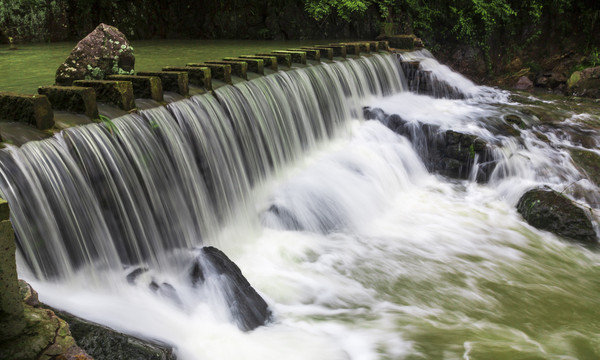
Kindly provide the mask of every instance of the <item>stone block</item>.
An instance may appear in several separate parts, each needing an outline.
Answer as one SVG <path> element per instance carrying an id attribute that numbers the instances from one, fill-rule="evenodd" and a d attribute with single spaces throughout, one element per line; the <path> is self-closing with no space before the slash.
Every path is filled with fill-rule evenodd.
<path id="1" fill-rule="evenodd" d="M 358 44 L 354 43 L 343 43 L 339 44 L 332 44 L 335 45 L 340 45 L 345 46 L 347 55 L 356 55 L 356 56 L 360 55 L 360 47 Z"/>
<path id="2" fill-rule="evenodd" d="M 124 110 L 127 111 L 134 109 L 135 105 L 132 82 L 128 81 L 102 80 L 77 80 L 73 82 L 73 86 L 90 87 L 94 89 L 96 93 L 96 100 L 100 102 L 111 103 Z"/>
<path id="3" fill-rule="evenodd" d="M 160 78 L 161 80 L 163 91 L 169 91 L 179 93 L 180 95 L 187 96 L 189 95 L 188 77 L 188 73 L 183 71 L 179 72 L 175 71 L 158 71 L 154 72 L 137 72 L 137 75 L 144 76 L 155 76 Z"/>
<path id="4" fill-rule="evenodd" d="M 221 60 L 223 61 L 206 61 L 207 64 L 227 65 L 231 66 L 231 71 L 232 75 L 235 75 L 247 80 L 248 63 L 243 61 Z"/>
<path id="5" fill-rule="evenodd" d="M 130 81 L 132 84 L 134 96 L 136 98 L 143 98 L 152 99 L 161 103 L 164 100 L 163 95 L 163 91 L 161 79 L 158 77 L 153 76 L 131 75 L 111 75 L 106 78 L 109 80 L 126 81 Z"/>
<path id="6" fill-rule="evenodd" d="M 327 59 L 332 60 L 334 55 L 333 53 L 333 49 L 331 47 L 321 46 L 313 46 L 311 47 L 302 47 L 301 49 L 305 50 L 309 50 L 313 49 L 315 50 L 319 50 L 320 54 L 320 58 L 322 59 L 326 58 Z"/>
<path id="7" fill-rule="evenodd" d="M 19 335 L 25 329 L 26 323 L 24 317 L 22 300 L 20 294 L 16 268 L 16 260 L 15 258 L 16 246 L 13 228 L 9 220 L 2 220 L 0 223 L 0 343 Z M 5 202 L 1 206 L 6 207 Z M 9 211 L 4 208 L 3 212 Z"/>
<path id="8" fill-rule="evenodd" d="M 346 58 L 347 54 L 347 50 L 346 46 L 338 44 L 330 44 L 332 45 L 324 46 L 330 48 L 333 50 L 333 56 L 335 57 L 339 57 Z"/>
<path id="9" fill-rule="evenodd" d="M 379 47 L 379 42 L 375 41 L 371 41 L 373 42 L 368 42 L 368 43 L 370 47 L 370 51 L 373 52 L 378 52 L 380 50 Z"/>
<path id="10" fill-rule="evenodd" d="M 96 101 L 96 94 L 93 88 L 88 87 L 66 86 L 43 86 L 38 88 L 38 94 L 47 96 L 54 110 L 61 110 L 84 114 L 93 119 L 98 118 L 98 109 Z"/>
<path id="11" fill-rule="evenodd" d="M 260 53 L 255 55 L 264 56 L 275 56 L 277 59 L 278 64 L 285 65 L 283 66 L 291 67 L 292 60 L 290 54 L 282 53 L 277 53 L 274 52 L 270 53 Z"/>
<path id="12" fill-rule="evenodd" d="M 386 51 L 390 50 L 389 49 L 389 42 L 387 40 L 377 41 L 379 49 L 379 50 Z"/>
<path id="13" fill-rule="evenodd" d="M 370 43 L 366 42 L 359 42 L 357 44 L 361 53 L 365 53 L 367 54 L 371 52 L 370 45 Z"/>
<path id="14" fill-rule="evenodd" d="M 231 75 L 231 65 L 216 64 L 204 63 L 189 63 L 185 66 L 192 67 L 205 67 L 210 69 L 211 74 L 211 78 L 214 79 L 221 80 L 228 84 L 232 84 Z"/>
<path id="15" fill-rule="evenodd" d="M 278 71 L 278 61 L 276 56 L 270 55 L 240 55 L 239 58 L 246 59 L 258 59 L 263 60 L 264 64 L 265 67 L 269 67 L 270 69 L 274 71 Z"/>
<path id="16" fill-rule="evenodd" d="M 253 72 L 262 75 L 264 75 L 264 63 L 265 63 L 263 59 L 240 58 L 232 57 L 227 57 L 222 60 L 227 61 L 237 61 L 235 62 L 241 61 L 246 63 L 247 65 L 247 71 Z"/>
<path id="17" fill-rule="evenodd" d="M 297 51 L 281 50 L 277 50 L 273 53 L 280 54 L 290 54 L 292 63 L 306 64 L 307 56 L 306 51 Z"/>
<path id="18" fill-rule="evenodd" d="M 302 48 L 300 49 L 288 49 L 288 51 L 300 51 L 305 53 L 306 54 L 306 58 L 307 60 L 320 61 L 321 56 L 321 52 L 319 49 L 311 48 Z"/>
<path id="19" fill-rule="evenodd" d="M 186 72 L 188 75 L 188 80 L 189 84 L 205 88 L 207 90 L 212 90 L 212 83 L 211 70 L 207 67 L 188 67 L 190 66 L 182 67 L 172 67 L 168 66 L 163 68 L 162 70 L 168 72 Z"/>
<path id="20" fill-rule="evenodd" d="M 389 46 L 396 49 L 413 50 L 415 47 L 415 41 L 416 37 L 413 35 L 394 35 L 389 37 L 388 38 Z"/>
<path id="21" fill-rule="evenodd" d="M 27 95 L 10 92 L 0 92 L 0 121 L 9 122 L 17 122 L 26 123 L 41 129 L 48 129 L 54 126 L 54 116 L 50 102 L 46 96 L 42 95 Z"/>

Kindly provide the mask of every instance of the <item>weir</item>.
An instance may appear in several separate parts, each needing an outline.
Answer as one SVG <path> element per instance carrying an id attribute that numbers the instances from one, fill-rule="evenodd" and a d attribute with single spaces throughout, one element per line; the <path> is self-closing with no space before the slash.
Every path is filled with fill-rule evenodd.
<path id="1" fill-rule="evenodd" d="M 581 123 L 599 121 L 594 114 L 563 112 L 561 125 L 543 123 L 533 112 L 544 102 L 527 98 L 531 106 L 520 104 L 506 91 L 478 86 L 440 64 L 426 50 L 400 54 L 375 54 L 267 75 L 102 123 L 69 128 L 46 140 L 0 151 L 0 190 L 11 205 L 11 219 L 18 238 L 20 270 L 50 303 L 120 330 L 172 344 L 180 359 L 303 359 L 458 358 L 498 358 L 595 355 L 597 304 L 598 253 L 576 244 L 570 234 L 556 236 L 528 225 L 515 208 L 522 194 L 540 187 L 579 209 L 597 242 L 600 195 L 597 180 L 574 159 L 576 153 L 599 156 L 600 134 L 595 130 L 584 131 Z M 267 326 L 258 328 L 241 315 L 268 314 Z M 227 269 L 246 276 L 260 295 L 247 284 L 224 275 Z M 240 267 L 217 262 L 226 255 L 206 245 L 221 247 Z M 253 307 L 237 301 L 240 295 L 257 301 Z"/>

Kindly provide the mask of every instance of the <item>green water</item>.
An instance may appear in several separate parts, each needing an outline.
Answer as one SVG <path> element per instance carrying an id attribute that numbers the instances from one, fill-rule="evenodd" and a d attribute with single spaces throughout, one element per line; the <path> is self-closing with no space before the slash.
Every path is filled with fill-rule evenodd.
<path id="1" fill-rule="evenodd" d="M 154 41 L 140 41 L 132 42 L 136 59 L 136 71 L 154 71 L 159 70 L 164 66 L 173 66 L 184 65 L 190 62 L 199 62 L 211 60 L 218 60 L 224 57 L 235 56 L 275 50 L 283 50 L 303 46 L 328 43 L 327 41 L 261 41 L 239 40 L 158 40 Z M 0 45 L 0 91 L 13 91 L 23 93 L 37 93 L 38 86 L 53 84 L 56 70 L 59 66 L 68 56 L 76 43 L 65 42 L 61 43 L 20 45 L 17 51 L 8 50 L 8 45 Z"/>

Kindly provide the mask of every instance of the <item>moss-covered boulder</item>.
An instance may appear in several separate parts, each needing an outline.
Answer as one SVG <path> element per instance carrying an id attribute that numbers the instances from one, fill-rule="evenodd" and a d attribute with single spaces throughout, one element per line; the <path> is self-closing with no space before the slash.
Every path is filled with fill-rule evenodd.
<path id="1" fill-rule="evenodd" d="M 571 95 L 593 98 L 600 98 L 600 66 L 594 67 L 587 68 L 581 71 L 574 72 L 567 81 L 567 93 Z"/>
<path id="2" fill-rule="evenodd" d="M 54 126 L 54 116 L 50 102 L 46 96 L 42 95 L 26 95 L 9 92 L 0 92 L 0 121 L 7 122 L 19 122 L 31 125 L 43 130 L 48 129 Z"/>
<path id="3" fill-rule="evenodd" d="M 98 110 L 96 100 L 96 94 L 93 88 L 86 87 L 66 86 L 43 86 L 38 88 L 38 94 L 47 96 L 54 110 L 61 110 L 84 114 L 93 119 L 98 118 Z"/>
<path id="4" fill-rule="evenodd" d="M 93 88 L 96 93 L 96 99 L 100 102 L 111 103 L 124 110 L 127 111 L 131 110 L 135 108 L 135 103 L 132 83 L 128 81 L 100 80 L 78 80 L 73 82 L 73 86 L 88 87 Z"/>
<path id="5" fill-rule="evenodd" d="M 60 65 L 56 73 L 56 83 L 60 85 L 70 85 L 76 80 L 103 80 L 107 75 L 120 74 L 134 75 L 135 59 L 132 48 L 127 39 L 117 28 L 105 24 L 101 24 L 77 44 L 63 64 Z"/>
<path id="6" fill-rule="evenodd" d="M 548 188 L 538 188 L 526 192 L 520 199 L 517 205 L 517 210 L 529 224 L 539 229 L 551 232 L 568 239 L 587 244 L 597 243 L 597 238 L 590 218 L 584 209 L 575 204 L 574 202 L 562 194 Z"/>
<path id="7" fill-rule="evenodd" d="M 152 76 L 130 75 L 111 75 L 106 78 L 109 80 L 126 81 L 130 81 L 132 84 L 134 96 L 136 98 L 152 99 L 159 102 L 163 102 L 163 89 L 161 79 L 158 77 Z"/>
<path id="8" fill-rule="evenodd" d="M 144 76 L 153 76 L 161 78 L 162 87 L 164 91 L 169 91 L 179 93 L 180 95 L 187 96 L 189 95 L 189 80 L 187 72 L 167 71 L 157 71 L 153 72 L 137 72 L 137 75 Z"/>

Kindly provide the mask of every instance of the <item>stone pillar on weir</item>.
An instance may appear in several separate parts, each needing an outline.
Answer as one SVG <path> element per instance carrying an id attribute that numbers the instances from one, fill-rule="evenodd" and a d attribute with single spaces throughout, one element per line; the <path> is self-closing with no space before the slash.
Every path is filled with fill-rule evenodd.
<path id="1" fill-rule="evenodd" d="M 6 200 L 0 198 L 0 343 L 12 338 L 19 336 L 25 328 L 26 324 L 23 311 L 23 304 L 20 294 L 16 268 L 16 257 L 15 259 L 16 246 L 14 233 L 12 225 L 9 219 L 9 207 Z"/>

